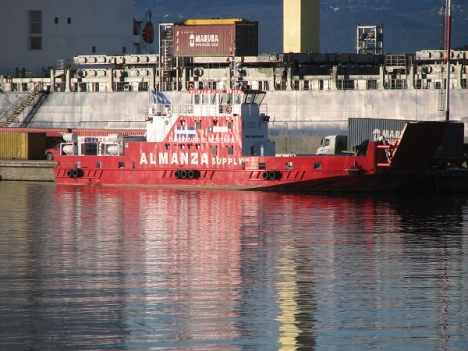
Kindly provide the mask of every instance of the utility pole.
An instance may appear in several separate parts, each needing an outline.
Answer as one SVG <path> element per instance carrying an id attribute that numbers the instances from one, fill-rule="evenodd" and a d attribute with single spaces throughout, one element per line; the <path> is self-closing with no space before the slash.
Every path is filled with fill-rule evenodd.
<path id="1" fill-rule="evenodd" d="M 451 0 L 446 0 L 444 11 L 444 34 L 443 38 L 444 42 L 444 52 L 446 68 L 446 85 L 445 89 L 446 93 L 445 100 L 445 120 L 448 121 L 450 120 L 450 65 L 451 43 Z"/>

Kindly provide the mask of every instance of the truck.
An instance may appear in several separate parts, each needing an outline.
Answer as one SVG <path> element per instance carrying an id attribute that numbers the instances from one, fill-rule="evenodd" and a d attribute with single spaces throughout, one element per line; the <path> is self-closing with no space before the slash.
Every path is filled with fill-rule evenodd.
<path id="1" fill-rule="evenodd" d="M 333 135 L 331 136 L 327 136 L 321 139 L 321 143 L 319 148 L 318 148 L 316 153 L 321 155 L 330 154 L 340 154 L 344 153 L 347 149 L 347 142 L 348 138 L 344 135 Z"/>

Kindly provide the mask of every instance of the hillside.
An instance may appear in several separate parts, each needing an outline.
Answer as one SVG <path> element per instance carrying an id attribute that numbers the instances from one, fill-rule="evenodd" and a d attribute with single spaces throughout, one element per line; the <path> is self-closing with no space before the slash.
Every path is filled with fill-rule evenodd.
<path id="1" fill-rule="evenodd" d="M 355 52 L 355 34 L 357 25 L 384 25 L 384 51 L 391 53 L 413 53 L 418 50 L 433 49 L 438 49 L 440 44 L 440 26 L 441 20 L 440 11 L 442 0 L 420 0 L 416 1 L 394 0 L 322 0 L 320 5 L 321 11 L 321 43 L 320 47 L 322 52 Z M 153 15 L 152 20 L 155 25 L 160 22 L 172 22 L 190 18 L 226 18 L 239 17 L 259 21 L 259 52 L 282 52 L 282 0 L 134 0 L 135 6 L 135 15 L 136 19 L 142 19 L 147 10 L 151 9 Z M 468 0 L 452 0 L 452 48 L 468 45 Z"/>

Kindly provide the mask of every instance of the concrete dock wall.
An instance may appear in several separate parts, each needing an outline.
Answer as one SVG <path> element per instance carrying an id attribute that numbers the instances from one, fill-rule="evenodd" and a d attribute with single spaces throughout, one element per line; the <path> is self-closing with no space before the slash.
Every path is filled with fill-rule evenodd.
<path id="1" fill-rule="evenodd" d="M 281 91 L 271 90 L 267 92 L 261 111 L 267 113 L 270 117 L 269 138 L 277 143 L 277 153 L 287 152 L 308 153 L 316 149 L 321 137 L 336 134 L 347 134 L 348 118 L 377 118 L 425 121 L 445 119 L 444 114 L 439 109 L 440 89 L 405 89 L 403 90 L 337 90 Z M 55 92 L 50 95 L 35 117 L 30 127 L 35 128 L 72 128 L 95 129 L 146 129 L 145 117 L 152 102 L 149 92 Z M 468 89 L 453 89 L 451 93 L 451 120 L 468 122 L 468 110 L 465 105 L 468 100 Z M 190 95 L 184 92 L 170 91 L 164 93 L 173 105 L 190 105 Z M 0 93 L 0 113 L 7 108 L 18 93 Z M 468 124 L 465 123 L 465 136 L 468 135 Z"/>
<path id="2" fill-rule="evenodd" d="M 40 181 L 51 182 L 55 181 L 53 169 L 54 161 L 41 161 L 19 160 L 0 160 L 0 180 L 5 181 Z"/>

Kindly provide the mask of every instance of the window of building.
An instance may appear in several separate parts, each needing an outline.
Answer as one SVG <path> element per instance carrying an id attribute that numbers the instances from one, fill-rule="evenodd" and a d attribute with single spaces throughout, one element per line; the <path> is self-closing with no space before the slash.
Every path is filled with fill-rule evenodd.
<path id="1" fill-rule="evenodd" d="M 92 48 L 92 53 L 96 53 L 96 48 L 94 45 Z"/>
<path id="2" fill-rule="evenodd" d="M 233 147 L 232 146 L 228 146 L 227 149 L 227 154 L 229 155 L 233 155 Z"/>
<path id="3" fill-rule="evenodd" d="M 67 19 L 67 23 L 70 24 L 71 24 L 71 17 L 68 17 Z"/>
<path id="4" fill-rule="evenodd" d="M 232 130 L 233 121 L 232 123 L 232 121 L 228 121 L 227 124 L 227 126 L 228 130 Z"/>
<path id="5" fill-rule="evenodd" d="M 122 53 L 125 54 L 126 52 L 126 47 L 122 47 Z"/>
<path id="6" fill-rule="evenodd" d="M 217 146 L 212 146 L 212 154 L 213 156 L 217 155 Z"/>
<path id="7" fill-rule="evenodd" d="M 29 41 L 29 49 L 38 50 L 42 49 L 42 11 L 38 10 L 32 10 L 28 12 L 28 16 L 29 34 L 30 34 Z"/>
<path id="8" fill-rule="evenodd" d="M 42 34 L 42 11 L 29 11 L 29 34 Z"/>
<path id="9" fill-rule="evenodd" d="M 29 45 L 29 49 L 34 50 L 41 50 L 42 48 L 42 37 L 38 36 L 39 37 L 30 37 Z"/>
<path id="10" fill-rule="evenodd" d="M 200 130 L 201 128 L 201 121 L 196 121 L 196 130 Z"/>
<path id="11" fill-rule="evenodd" d="M 58 24 L 59 22 L 59 18 L 57 17 L 55 17 L 55 24 Z"/>

